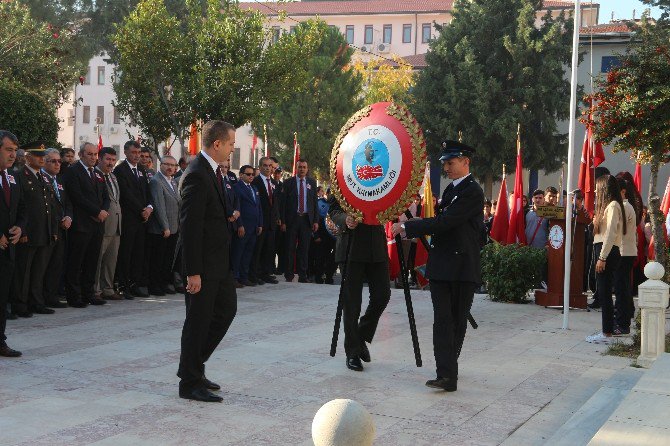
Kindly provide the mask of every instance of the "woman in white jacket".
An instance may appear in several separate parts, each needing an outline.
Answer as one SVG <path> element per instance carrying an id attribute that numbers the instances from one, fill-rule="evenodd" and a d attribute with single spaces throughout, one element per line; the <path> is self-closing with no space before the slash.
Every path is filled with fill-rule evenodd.
<path id="1" fill-rule="evenodd" d="M 602 308 L 602 332 L 586 337 L 587 342 L 596 343 L 608 343 L 612 336 L 614 329 L 614 321 L 612 291 L 613 279 L 621 258 L 620 251 L 622 240 L 628 229 L 626 225 L 627 221 L 617 180 L 612 175 L 603 175 L 596 180 L 595 191 L 596 196 L 595 211 L 593 223 L 594 229 L 594 255 L 596 259 L 596 292 Z"/>

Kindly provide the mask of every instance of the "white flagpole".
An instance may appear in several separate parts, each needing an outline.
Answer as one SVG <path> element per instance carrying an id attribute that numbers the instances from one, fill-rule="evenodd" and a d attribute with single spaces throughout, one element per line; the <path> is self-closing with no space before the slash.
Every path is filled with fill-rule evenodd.
<path id="1" fill-rule="evenodd" d="M 565 255 L 564 260 L 564 272 L 565 270 L 564 282 L 563 329 L 567 330 L 569 326 L 570 292 L 571 261 L 572 243 L 572 226 L 573 214 L 569 204 L 573 202 L 572 181 L 572 170 L 575 140 L 577 89 L 578 56 L 579 46 L 579 33 L 581 25 L 580 9 L 580 0 L 575 0 L 574 24 L 573 37 L 571 77 L 570 111 L 569 126 L 569 145 L 568 152 L 567 189 L 570 191 L 566 201 Z"/>

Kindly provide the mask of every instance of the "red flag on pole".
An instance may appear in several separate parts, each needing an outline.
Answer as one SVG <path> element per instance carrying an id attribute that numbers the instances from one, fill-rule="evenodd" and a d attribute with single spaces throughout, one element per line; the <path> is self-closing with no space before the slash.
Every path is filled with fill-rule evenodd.
<path id="1" fill-rule="evenodd" d="M 507 196 L 507 191 L 505 174 L 505 170 L 503 165 L 503 176 L 493 221 L 490 234 L 490 238 L 502 244 L 507 244 L 507 236 L 509 225 L 509 206 Z"/>
<path id="2" fill-rule="evenodd" d="M 255 153 L 258 141 L 258 137 L 254 131 L 252 138 L 252 143 L 250 157 L 250 164 L 255 164 Z"/>
<path id="3" fill-rule="evenodd" d="M 193 122 L 190 127 L 189 144 L 189 155 L 196 155 L 199 150 L 199 137 L 197 127 L 195 122 Z"/>
<path id="4" fill-rule="evenodd" d="M 297 132 L 294 132 L 294 151 L 293 172 L 293 176 L 296 176 L 297 172 L 297 163 L 300 158 L 300 147 L 297 141 Z"/>
<path id="5" fill-rule="evenodd" d="M 510 213 L 509 227 L 507 234 L 507 244 L 515 243 L 526 244 L 525 231 L 525 216 L 522 199 L 523 193 L 523 168 L 520 135 L 520 124 L 517 134 L 517 157 L 516 164 L 515 181 L 512 207 Z M 498 207 L 501 206 L 499 202 Z"/>
<path id="6" fill-rule="evenodd" d="M 667 182 L 663 198 L 660 206 L 660 210 L 662 211 L 664 216 L 668 216 L 667 215 L 670 210 L 670 177 Z"/>
<path id="7" fill-rule="evenodd" d="M 394 280 L 399 277 L 400 270 L 400 266 L 398 254 L 396 246 L 396 242 L 391 230 L 392 226 L 392 222 L 387 222 L 385 226 L 385 230 L 387 241 L 387 252 L 389 259 L 389 270 L 390 280 Z"/>
<path id="8" fill-rule="evenodd" d="M 100 134 L 99 133 L 98 146 L 98 152 L 100 152 L 102 150 L 103 146 L 102 138 Z"/>
<path id="9" fill-rule="evenodd" d="M 641 193 L 642 176 L 641 165 L 639 162 L 636 162 L 634 176 L 633 181 L 638 193 L 642 194 Z M 638 153 L 638 158 L 639 156 L 639 151 Z"/>
<path id="10" fill-rule="evenodd" d="M 587 126 L 584 140 L 580 168 L 578 183 L 578 188 L 584 193 L 584 205 L 590 216 L 593 216 L 595 205 L 595 174 L 594 169 L 604 161 L 605 157 L 602 143 L 594 140 L 592 128 Z"/>

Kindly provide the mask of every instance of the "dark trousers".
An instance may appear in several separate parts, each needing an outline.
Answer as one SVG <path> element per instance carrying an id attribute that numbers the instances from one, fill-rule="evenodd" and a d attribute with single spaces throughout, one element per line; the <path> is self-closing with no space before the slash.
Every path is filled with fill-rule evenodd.
<path id="1" fill-rule="evenodd" d="M 612 290 L 614 279 L 614 275 L 619 265 L 621 257 L 618 247 L 613 246 L 607 258 L 605 270 L 600 273 L 596 273 L 596 294 L 602 309 L 602 332 L 610 335 L 613 331 L 613 307 Z M 594 245 L 594 257 L 598 259 L 602 249 L 602 243 L 598 243 Z"/>
<path id="2" fill-rule="evenodd" d="M 20 290 L 13 305 L 14 311 L 27 311 L 32 308 L 44 306 L 43 287 L 44 279 L 52 249 L 52 245 L 40 246 L 30 246 L 26 244 L 19 244 L 16 248 L 16 265 L 20 288 Z"/>
<path id="3" fill-rule="evenodd" d="M 332 279 L 337 267 L 335 261 L 335 239 L 329 236 L 330 235 L 321 237 L 320 242 L 312 241 L 313 248 L 313 271 L 316 279 L 322 279 L 325 274 L 325 279 Z"/>
<path id="4" fill-rule="evenodd" d="M 4 250 L 0 250 L 0 345 L 7 339 L 5 333 L 6 327 L 7 305 L 12 287 L 15 266 L 13 261 L 10 258 L 9 247 Z"/>
<path id="5" fill-rule="evenodd" d="M 633 264 L 636 258 L 635 256 L 622 256 L 618 267 L 614 275 L 614 285 L 616 300 L 615 304 L 616 316 L 616 325 L 623 330 L 629 330 L 635 307 L 634 307 L 631 284 L 631 279 Z"/>
<path id="6" fill-rule="evenodd" d="M 68 302 L 76 301 L 82 298 L 89 299 L 94 297 L 94 290 L 98 259 L 102 243 L 103 233 L 101 230 L 93 232 L 85 232 L 71 231 L 68 235 L 68 263 L 66 267 L 66 290 Z"/>
<path id="7" fill-rule="evenodd" d="M 161 234 L 147 234 L 147 249 L 144 251 L 149 251 L 153 260 L 150 265 L 149 280 L 149 285 L 151 289 L 163 290 L 168 284 L 172 284 L 174 280 L 172 272 L 172 267 L 174 259 L 177 240 L 178 240 L 178 234 L 171 234 L 166 238 Z"/>
<path id="8" fill-rule="evenodd" d="M 133 286 L 140 286 L 144 281 L 142 276 L 145 262 L 144 256 L 145 238 L 146 229 L 144 224 L 133 221 L 126 223 L 125 217 L 122 221 L 122 229 L 118 255 L 117 259 L 116 274 L 120 289 L 125 290 Z"/>
<path id="9" fill-rule="evenodd" d="M 252 230 L 246 231 L 244 237 L 241 238 L 236 235 L 233 236 L 231 251 L 232 262 L 235 279 L 243 281 L 247 280 L 249 276 L 249 270 L 252 259 L 257 236 L 255 231 Z"/>
<path id="10" fill-rule="evenodd" d="M 287 226 L 286 237 L 286 261 L 284 274 L 286 278 L 293 278 L 294 264 L 300 278 L 305 279 L 308 277 L 307 269 L 308 267 L 308 255 L 312 232 L 310 223 L 307 215 L 297 217 L 290 226 Z"/>
<path id="11" fill-rule="evenodd" d="M 447 378 L 455 380 L 458 378 L 458 361 L 467 328 L 467 317 L 472 305 L 476 285 L 471 282 L 460 282 L 456 281 L 442 282 L 430 280 L 430 289 L 434 312 L 433 337 L 434 354 L 437 368 L 437 377 Z"/>
<path id="12" fill-rule="evenodd" d="M 371 343 L 381 316 L 389 301 L 391 292 L 390 287 L 388 262 L 351 262 L 346 269 L 346 290 L 343 309 L 343 321 L 345 338 L 344 343 L 346 357 L 355 357 L 361 354 L 363 342 Z M 370 297 L 369 303 L 364 315 L 359 320 L 362 304 L 362 291 L 364 278 L 368 282 Z"/>
<path id="13" fill-rule="evenodd" d="M 274 272 L 274 260 L 275 254 L 274 231 L 268 227 L 264 227 L 262 233 L 257 238 L 254 248 L 252 260 L 249 271 L 249 279 L 253 281 L 266 278 Z"/>
<path id="14" fill-rule="evenodd" d="M 195 295 L 185 294 L 186 316 L 182 332 L 180 361 L 177 375 L 182 379 L 179 385 L 181 392 L 187 392 L 201 386 L 205 371 L 205 363 L 209 358 L 225 335 L 235 316 L 237 309 L 237 298 L 233 278 L 232 271 L 227 271 L 225 277 L 220 279 L 202 279 L 202 287 L 199 293 Z"/>
<path id="15" fill-rule="evenodd" d="M 59 232 L 59 239 L 52 248 L 46 272 L 44 278 L 44 300 L 47 305 L 55 303 L 59 301 L 58 296 L 61 281 L 65 263 L 65 250 L 66 240 L 65 241 L 66 232 L 62 228 Z"/>

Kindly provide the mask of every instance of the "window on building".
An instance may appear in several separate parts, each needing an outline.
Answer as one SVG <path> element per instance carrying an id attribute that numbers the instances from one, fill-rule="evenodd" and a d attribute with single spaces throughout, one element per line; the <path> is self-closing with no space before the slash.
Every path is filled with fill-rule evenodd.
<path id="1" fill-rule="evenodd" d="M 402 42 L 405 43 L 411 43 L 412 39 L 411 40 L 412 26 L 411 24 L 404 24 L 403 27 L 403 33 Z"/>
<path id="2" fill-rule="evenodd" d="M 97 69 L 97 81 L 98 85 L 104 85 L 105 83 L 105 67 L 103 66 L 99 66 Z"/>
<path id="3" fill-rule="evenodd" d="M 69 109 L 67 115 L 68 113 L 67 124 L 69 126 L 73 126 L 74 124 L 75 114 L 74 116 L 74 111 L 73 109 Z"/>
<path id="4" fill-rule="evenodd" d="M 289 33 L 291 34 L 295 34 L 296 28 L 296 26 L 290 26 L 290 28 Z"/>
<path id="5" fill-rule="evenodd" d="M 113 107 L 113 123 L 116 124 L 120 124 L 120 115 L 116 107 Z"/>
<path id="6" fill-rule="evenodd" d="M 388 24 L 383 26 L 383 43 L 387 44 L 391 44 L 392 36 L 392 25 Z"/>
<path id="7" fill-rule="evenodd" d="M 91 123 L 90 122 L 90 106 L 83 106 L 83 118 L 82 122 L 85 124 Z"/>
<path id="8" fill-rule="evenodd" d="M 232 157 L 230 168 L 230 170 L 234 170 L 232 169 L 238 170 L 240 167 L 240 160 L 241 148 L 239 147 L 235 147 L 233 152 Z"/>
<path id="9" fill-rule="evenodd" d="M 84 85 L 90 85 L 91 71 L 91 66 L 87 67 L 87 72 L 84 79 Z"/>
<path id="10" fill-rule="evenodd" d="M 104 124 L 104 106 L 97 106 L 97 112 L 96 123 L 99 124 Z"/>
<path id="11" fill-rule="evenodd" d="M 272 42 L 274 43 L 278 41 L 280 37 L 281 30 L 279 26 L 273 26 L 272 29 Z"/>
<path id="12" fill-rule="evenodd" d="M 610 71 L 614 68 L 621 66 L 621 61 L 620 57 L 616 56 L 603 56 L 601 63 L 601 72 L 605 73 Z"/>
<path id="13" fill-rule="evenodd" d="M 371 25 L 365 25 L 364 34 L 364 43 L 367 44 L 372 44 L 373 42 L 373 26 Z"/>
<path id="14" fill-rule="evenodd" d="M 354 42 L 354 26 L 352 25 L 347 25 L 346 28 L 346 40 L 348 44 L 353 44 Z"/>
<path id="15" fill-rule="evenodd" d="M 432 27 L 430 23 L 425 23 L 423 24 L 422 25 L 422 43 L 426 43 L 430 42 L 431 38 L 431 29 Z"/>

